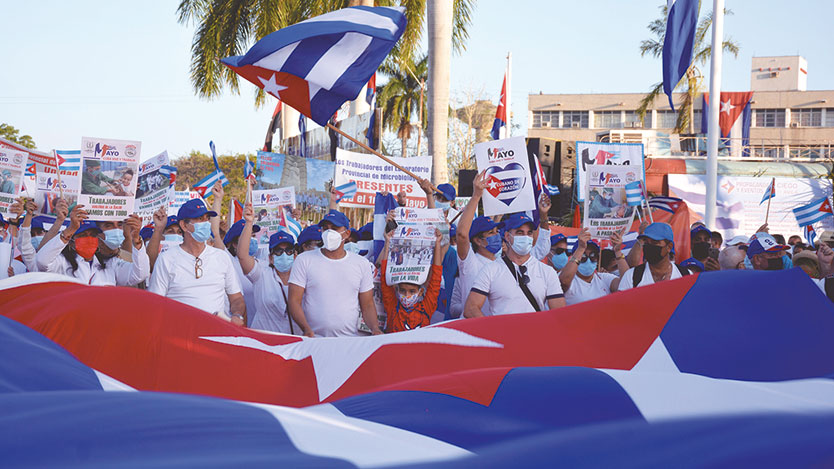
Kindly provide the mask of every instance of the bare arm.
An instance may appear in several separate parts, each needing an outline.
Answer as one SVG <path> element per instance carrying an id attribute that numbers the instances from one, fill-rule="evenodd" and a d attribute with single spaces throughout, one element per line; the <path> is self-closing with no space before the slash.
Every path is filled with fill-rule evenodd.
<path id="1" fill-rule="evenodd" d="M 302 334 L 308 337 L 313 337 L 315 336 L 307 321 L 302 305 L 302 300 L 305 290 L 303 287 L 290 283 L 288 290 L 288 307 L 290 315 L 295 322 L 301 328 Z"/>
<path id="2" fill-rule="evenodd" d="M 162 207 L 153 213 L 154 230 L 147 246 L 147 253 L 149 260 L 151 272 L 152 271 L 160 252 L 161 247 L 160 247 L 165 227 L 167 223 L 167 207 Z"/>
<path id="3" fill-rule="evenodd" d="M 61 229 L 63 223 L 66 219 L 69 213 L 68 204 L 65 199 L 60 198 L 55 205 L 56 221 L 52 226 L 45 234 L 41 242 L 41 246 L 45 245 L 50 240 L 57 236 Z"/>
<path id="4" fill-rule="evenodd" d="M 580 231 L 575 249 L 568 262 L 559 274 L 560 283 L 562 287 L 563 291 L 567 292 L 569 289 L 577 271 L 579 263 L 584 253 L 587 243 L 590 239 L 590 233 L 587 226 Z"/>
<path id="5" fill-rule="evenodd" d="M 383 334 L 379 327 L 378 318 L 373 296 L 373 290 L 367 290 L 369 291 L 359 293 L 358 297 L 361 311 L 364 322 L 371 330 L 373 335 Z"/>
<path id="6" fill-rule="evenodd" d="M 237 325 L 245 326 L 246 322 L 246 310 L 245 301 L 242 293 L 238 292 L 238 293 L 229 294 L 231 322 Z"/>
<path id="7" fill-rule="evenodd" d="M 483 170 L 473 181 L 473 194 L 470 200 L 465 207 L 459 219 L 456 238 L 457 240 L 457 251 L 459 259 L 466 259 L 471 247 L 470 243 L 469 232 L 484 190 L 486 186 L 487 175 Z"/>
<path id="8" fill-rule="evenodd" d="M 442 265 L 445 255 L 450 245 L 441 245 L 442 235 L 439 230 L 436 233 L 436 240 L 434 248 L 433 259 L 433 265 Z"/>
<path id="9" fill-rule="evenodd" d="M 468 318 L 483 317 L 482 307 L 486 301 L 487 297 L 480 293 L 472 291 L 468 295 L 464 308 L 463 317 Z"/>
<path id="10" fill-rule="evenodd" d="M 547 300 L 548 308 L 552 310 L 566 306 L 566 301 L 564 297 L 561 297 L 557 298 L 552 298 Z"/>
<path id="11" fill-rule="evenodd" d="M 242 271 L 244 275 L 248 275 L 255 266 L 255 259 L 249 255 L 249 250 L 254 221 L 254 210 L 251 201 L 245 205 L 243 216 L 245 223 L 242 231 L 238 239 L 237 248 L 237 258 L 241 266 Z"/>
<path id="12" fill-rule="evenodd" d="M 633 267 L 641 264 L 643 260 L 643 255 L 642 242 L 639 238 L 632 247 L 626 259 L 628 267 Z M 648 222 L 644 220 L 640 225 L 638 232 L 642 234 L 647 226 L 648 226 Z"/>
<path id="13" fill-rule="evenodd" d="M 425 179 L 418 178 L 418 183 L 425 193 L 427 201 L 427 208 L 436 208 L 431 182 Z"/>
<path id="14" fill-rule="evenodd" d="M 219 214 L 216 216 L 210 218 L 211 229 L 213 236 L 213 246 L 217 248 L 225 251 L 226 248 L 220 235 L 220 216 L 224 194 L 224 190 L 221 182 L 217 181 L 212 189 L 213 198 L 212 203 L 212 210 Z"/>

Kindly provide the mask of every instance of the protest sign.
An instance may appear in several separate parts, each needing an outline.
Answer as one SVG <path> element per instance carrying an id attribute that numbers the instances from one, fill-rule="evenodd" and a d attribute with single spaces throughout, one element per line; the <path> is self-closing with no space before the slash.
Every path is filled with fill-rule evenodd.
<path id="1" fill-rule="evenodd" d="M 20 192 L 23 182 L 23 175 L 28 156 L 26 152 L 4 148 L 0 150 L 0 212 L 6 217 L 16 217 L 9 210 Z"/>
<path id="2" fill-rule="evenodd" d="M 442 209 L 415 208 L 399 207 L 395 209 L 395 221 L 398 226 L 409 225 L 429 225 L 433 226 L 443 234 L 441 241 L 443 245 L 448 243 L 449 226 L 447 222 Z"/>
<path id="3" fill-rule="evenodd" d="M 625 185 L 632 182 L 641 180 L 642 175 L 637 168 L 627 165 L 622 166 L 606 165 L 588 165 L 587 170 L 583 226 L 589 228 L 591 237 L 595 239 L 609 239 L 614 233 L 622 233 L 624 229 L 631 226 L 634 217 L 635 207 L 629 206 L 626 197 Z"/>
<path id="4" fill-rule="evenodd" d="M 330 199 L 329 184 L 332 183 L 335 163 L 330 161 L 259 151 L 257 155 L 256 176 L 256 183 L 253 189 L 261 190 L 293 187 L 295 191 L 295 200 L 303 210 L 318 209 L 325 212 L 328 208 Z"/>
<path id="5" fill-rule="evenodd" d="M 174 191 L 171 182 L 171 177 L 167 174 L 160 174 L 162 169 L 169 166 L 169 158 L 166 150 L 140 165 L 139 170 L 139 179 L 136 191 L 136 201 L 135 212 L 146 222 L 152 219 L 153 213 L 160 208 L 169 204 L 169 200 L 172 196 Z"/>
<path id="6" fill-rule="evenodd" d="M 173 191 L 170 199 L 168 205 L 168 216 L 176 215 L 179 209 L 183 204 L 192 199 L 201 198 L 199 192 L 193 191 Z"/>
<path id="7" fill-rule="evenodd" d="M 34 178 L 34 186 L 24 182 L 26 189 L 26 196 L 33 198 L 38 208 L 36 213 L 55 216 L 55 204 L 62 195 L 71 207 L 77 201 L 81 164 L 80 150 L 70 151 L 56 150 L 49 154 L 30 153 L 25 175 L 32 174 Z"/>
<path id="8" fill-rule="evenodd" d="M 527 151 L 524 137 L 513 137 L 509 138 L 480 143 L 475 145 L 475 153 L 478 171 L 485 171 L 488 177 L 486 190 L 483 195 L 482 201 L 485 215 L 493 215 L 526 211 L 536 209 L 534 192 Z"/>
<path id="9" fill-rule="evenodd" d="M 760 177 L 719 175 L 717 181 L 716 214 L 714 230 L 720 232 L 726 240 L 738 235 L 749 236 L 764 223 L 767 203 L 761 203 L 765 191 L 773 178 L 766 176 Z M 780 233 L 786 236 L 803 233 L 796 221 L 793 209 L 819 198 L 832 196 L 832 183 L 831 179 L 809 178 L 775 177 L 776 194 L 771 202 L 768 224 L 770 233 Z M 705 174 L 668 174 L 669 195 L 683 199 L 696 216 L 704 217 L 706 188 Z M 816 232 L 834 229 L 834 218 L 827 217 L 814 224 Z"/>
<path id="10" fill-rule="evenodd" d="M 255 224 L 260 226 L 261 230 L 258 234 L 259 242 L 263 244 L 268 244 L 269 236 L 286 227 L 286 211 L 291 211 L 296 204 L 294 187 L 286 187 L 284 188 L 252 191 L 252 204 L 255 216 Z"/>
<path id="11" fill-rule="evenodd" d="M 351 197 L 345 197 L 339 204 L 343 207 L 359 207 L 374 208 L 375 193 L 386 191 L 395 195 L 401 191 L 406 192 L 406 207 L 422 208 L 427 206 L 425 192 L 421 189 L 417 180 L 384 161 L 376 155 L 359 153 L 337 149 L 335 183 L 336 187 L 351 182 L 356 182 L 357 192 Z M 432 156 L 417 156 L 406 158 L 390 157 L 391 160 L 416 174 L 419 177 L 426 179 L 431 177 Z"/>
<path id="12" fill-rule="evenodd" d="M 405 224 L 396 228 L 389 244 L 388 260 L 386 272 L 386 282 L 390 285 L 405 282 L 419 284 L 426 283 L 432 262 L 435 239 L 435 227 L 430 225 L 416 224 L 411 225 Z"/>
<path id="13" fill-rule="evenodd" d="M 138 179 L 137 175 L 141 152 L 141 142 L 82 137 L 81 146 L 82 171 L 78 199 L 79 205 L 83 205 L 91 220 L 110 221 L 121 221 L 133 213 L 136 189 Z"/>
<path id="14" fill-rule="evenodd" d="M 645 181 L 644 153 L 643 145 L 638 143 L 608 143 L 577 141 L 576 146 L 577 161 L 576 168 L 576 177 L 577 197 L 580 202 L 584 202 L 587 172 L 591 165 L 618 165 L 629 166 L 640 174 L 639 178 Z"/>

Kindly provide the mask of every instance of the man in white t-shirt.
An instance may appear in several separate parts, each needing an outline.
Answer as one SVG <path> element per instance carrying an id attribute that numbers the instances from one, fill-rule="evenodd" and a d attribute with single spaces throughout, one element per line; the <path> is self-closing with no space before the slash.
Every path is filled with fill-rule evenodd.
<path id="1" fill-rule="evenodd" d="M 501 259 L 487 265 L 474 282 L 465 304 L 464 315 L 468 318 L 484 316 L 482 307 L 488 298 L 494 315 L 520 313 L 555 309 L 565 305 L 564 295 L 556 272 L 531 254 L 538 232 L 531 218 L 524 214 L 513 214 L 504 220 L 504 239 L 509 247 Z"/>
<path id="2" fill-rule="evenodd" d="M 671 261 L 670 254 L 674 248 L 674 233 L 669 223 L 655 222 L 647 226 L 644 231 L 638 238 L 641 242 L 643 255 L 646 262 L 627 270 L 621 277 L 618 292 L 640 286 L 650 285 L 661 281 L 676 279 L 689 274 L 688 270 L 680 268 Z M 637 282 L 634 281 L 637 276 Z"/>
<path id="3" fill-rule="evenodd" d="M 158 257 L 150 280 L 149 291 L 178 301 L 216 315 L 226 317 L 225 304 L 227 298 L 231 309 L 228 316 L 234 324 L 243 325 L 245 316 L 245 303 L 235 269 L 229 256 L 223 251 L 205 244 L 211 238 L 211 228 L 209 218 L 217 216 L 216 212 L 207 210 L 205 203 L 200 199 L 193 199 L 182 205 L 176 217 L 183 234 L 183 243 L 161 253 Z"/>
<path id="4" fill-rule="evenodd" d="M 357 336 L 360 314 L 374 335 L 381 334 L 373 296 L 373 267 L 365 258 L 345 250 L 344 245 L 350 234 L 348 218 L 340 212 L 332 209 L 319 224 L 322 229 L 322 248 L 301 253 L 294 261 L 289 279 L 289 309 L 291 317 L 300 327 L 303 334 L 309 337 Z"/>
<path id="5" fill-rule="evenodd" d="M 569 260 L 559 274 L 561 285 L 565 293 L 566 304 L 570 305 L 599 298 L 617 290 L 619 275 L 599 271 L 600 251 L 600 245 L 590 239 L 590 234 L 588 228 L 583 228 L 579 234 L 575 248 Z M 629 268 L 624 256 L 621 251 L 622 237 L 618 232 L 611 236 L 611 242 L 620 274 L 624 273 Z"/>

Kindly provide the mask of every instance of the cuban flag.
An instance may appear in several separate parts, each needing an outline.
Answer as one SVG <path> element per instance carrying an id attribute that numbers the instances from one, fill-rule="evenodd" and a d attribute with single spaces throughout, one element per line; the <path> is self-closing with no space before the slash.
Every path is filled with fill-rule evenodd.
<path id="1" fill-rule="evenodd" d="M 720 99 L 719 125 L 721 130 L 722 139 L 730 139 L 721 141 L 730 156 L 749 156 L 749 139 L 752 120 L 751 100 L 754 92 L 721 92 Z M 705 134 L 708 133 L 708 124 L 709 92 L 703 94 L 702 101 L 701 132 Z"/>
<path id="2" fill-rule="evenodd" d="M 371 77 L 367 84 L 366 91 L 365 99 L 368 104 L 373 108 L 373 104 L 376 94 L 376 71 L 371 76 Z"/>
<path id="3" fill-rule="evenodd" d="M 60 171 L 65 172 L 80 171 L 81 167 L 81 154 L 80 150 L 53 150 L 53 153 L 56 159 L 56 163 Z"/>
<path id="4" fill-rule="evenodd" d="M 160 174 L 169 178 L 169 187 L 174 187 L 176 180 L 177 172 L 177 168 L 173 166 L 167 165 L 162 165 L 159 170 L 159 174 Z"/>
<path id="5" fill-rule="evenodd" d="M 506 127 L 507 120 L 506 99 L 506 74 L 505 74 L 502 86 L 501 92 L 491 133 L 493 140 L 497 140 L 501 138 L 501 129 Z"/>
<path id="6" fill-rule="evenodd" d="M 248 154 L 246 154 L 245 157 L 244 169 L 243 170 L 244 175 L 244 179 L 250 181 L 250 183 L 254 184 L 256 180 L 255 171 L 255 165 L 251 161 Z"/>
<path id="7" fill-rule="evenodd" d="M 374 263 L 384 246 L 385 240 L 384 236 L 385 232 L 387 214 L 389 210 L 395 209 L 399 206 L 394 196 L 389 193 L 384 196 L 378 191 L 375 195 L 373 226 L 373 255 L 372 259 Z"/>
<path id="8" fill-rule="evenodd" d="M 205 198 L 207 194 L 211 196 L 211 189 L 217 181 L 220 181 L 224 187 L 230 183 L 220 168 L 216 155 L 216 148 L 212 140 L 209 144 L 212 155 L 213 162 L 216 170 L 214 171 L 193 185 L 193 190 L 199 193 L 201 197 Z"/>
<path id="9" fill-rule="evenodd" d="M 298 122 L 299 134 L 299 156 L 303 157 L 307 157 L 306 132 L 307 132 L 306 117 L 300 113 Z"/>
<path id="10" fill-rule="evenodd" d="M 766 189 L 762 199 L 760 203 L 760 205 L 769 200 L 770 199 L 774 198 L 776 194 L 775 183 L 775 177 L 774 177 Z"/>
<path id="11" fill-rule="evenodd" d="M 643 194 L 643 190 L 642 181 L 635 181 L 625 185 L 626 201 L 628 206 L 641 206 L 644 199 Z"/>
<path id="12" fill-rule="evenodd" d="M 673 91 L 690 66 L 692 57 L 699 12 L 699 0 L 667 0 L 667 20 L 662 53 L 663 73 L 663 91 L 668 97 L 670 106 L 674 111 Z"/>
<path id="13" fill-rule="evenodd" d="M 268 152 L 272 152 L 272 146 L 273 136 L 280 126 L 281 122 L 282 102 L 278 100 L 275 107 L 273 113 L 265 140 L 263 151 Z"/>
<path id="14" fill-rule="evenodd" d="M 229 213 L 229 217 L 231 221 L 230 225 L 238 221 L 243 219 L 243 212 L 244 208 L 242 204 L 236 199 L 233 196 L 230 200 Z"/>
<path id="15" fill-rule="evenodd" d="M 834 216 L 831 203 L 828 197 L 823 197 L 810 202 L 803 206 L 793 209 L 794 217 L 795 215 L 799 227 L 804 227 L 817 222 L 829 216 Z"/>
<path id="16" fill-rule="evenodd" d="M 325 126 L 332 115 L 347 101 L 356 99 L 405 30 L 407 20 L 402 7 L 371 7 L 357 6 L 330 12 L 281 29 L 266 36 L 253 45 L 244 55 L 224 58 L 221 62 L 255 85 L 294 108 L 320 125 Z"/>
<path id="17" fill-rule="evenodd" d="M 351 181 L 347 183 L 336 187 L 334 189 L 338 196 L 336 203 L 340 202 L 346 198 L 352 198 L 356 194 L 357 190 L 357 185 L 355 181 Z"/>
<path id="18" fill-rule="evenodd" d="M 284 215 L 285 226 L 290 234 L 297 240 L 302 230 L 301 223 L 294 219 L 291 213 L 291 210 L 285 210 Z"/>
<path id="19" fill-rule="evenodd" d="M 653 197 L 648 200 L 649 207 L 652 209 L 656 209 L 665 211 L 673 214 L 677 212 L 684 204 L 683 200 L 678 198 L 672 197 Z"/>
<path id="20" fill-rule="evenodd" d="M 808 244 L 812 249 L 816 249 L 815 241 L 817 236 L 813 225 L 810 224 L 803 227 L 803 233 L 806 240 Z"/>

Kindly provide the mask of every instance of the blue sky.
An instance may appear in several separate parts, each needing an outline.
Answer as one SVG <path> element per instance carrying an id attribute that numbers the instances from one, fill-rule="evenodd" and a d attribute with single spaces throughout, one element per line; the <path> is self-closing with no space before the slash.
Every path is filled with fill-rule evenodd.
<path id="1" fill-rule="evenodd" d="M 241 95 L 226 94 L 212 101 L 197 99 L 189 81 L 190 49 L 194 28 L 176 23 L 176 1 L 133 2 L 80 0 L 71 2 L 48 0 L 36 2 L 11 2 L 3 7 L 5 20 L 0 30 L 0 53 L 5 61 L 0 71 L 0 122 L 6 122 L 33 136 L 40 149 L 76 149 L 82 136 L 141 140 L 144 160 L 166 149 L 175 157 L 194 149 L 208 152 L 208 141 L 214 139 L 219 152 L 253 152 L 262 144 L 272 106 L 255 110 L 253 86 L 243 81 Z M 660 60 L 639 57 L 639 41 L 648 37 L 647 24 L 658 15 L 659 0 L 516 1 L 480 0 L 475 9 L 467 50 L 452 60 L 452 93 L 462 89 L 483 90 L 490 99 L 498 99 L 507 50 L 513 53 L 512 109 L 525 134 L 528 93 L 642 92 L 660 79 Z M 834 4 L 823 0 L 725 0 L 735 14 L 726 18 L 724 33 L 741 44 L 739 59 L 725 56 L 723 90 L 748 90 L 750 61 L 753 56 L 802 54 L 809 62 L 808 89 L 834 89 L 834 56 L 830 52 L 828 22 L 834 15 Z M 703 0 L 703 12 L 712 4 Z"/>

